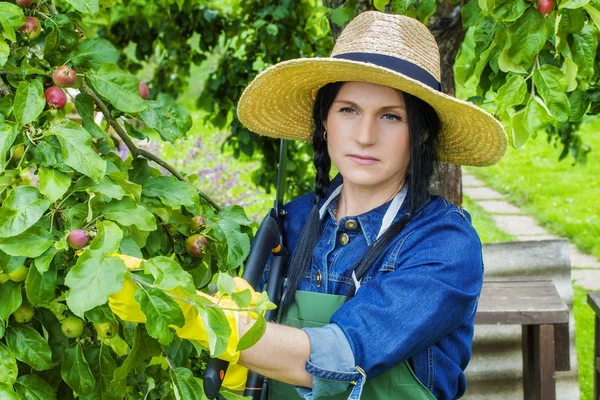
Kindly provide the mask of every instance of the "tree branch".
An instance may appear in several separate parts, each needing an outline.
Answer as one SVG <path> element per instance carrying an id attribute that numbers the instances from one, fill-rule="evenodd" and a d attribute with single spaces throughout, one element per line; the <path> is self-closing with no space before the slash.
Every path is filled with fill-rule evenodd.
<path id="1" fill-rule="evenodd" d="M 102 113 L 110 126 L 114 129 L 116 133 L 125 144 L 131 153 L 133 158 L 142 157 L 152 161 L 163 167 L 179 180 L 184 182 L 189 183 L 175 168 L 168 163 L 152 153 L 143 149 L 138 148 L 131 139 L 125 130 L 112 116 L 107 106 L 100 98 L 93 88 L 92 89 L 83 78 L 81 89 L 82 92 L 91 96 L 95 103 Z M 216 211 L 220 211 L 221 207 L 208 195 L 196 187 L 196 189 L 202 198 L 208 202 Z"/>

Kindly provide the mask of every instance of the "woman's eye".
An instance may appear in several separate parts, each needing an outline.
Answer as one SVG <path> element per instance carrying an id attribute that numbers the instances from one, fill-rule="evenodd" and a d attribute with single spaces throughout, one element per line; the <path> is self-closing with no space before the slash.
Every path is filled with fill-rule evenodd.
<path id="1" fill-rule="evenodd" d="M 356 112 L 355 111 L 355 110 L 349 107 L 342 107 L 339 111 L 343 113 L 348 113 L 348 114 Z"/>
<path id="2" fill-rule="evenodd" d="M 385 119 L 393 121 L 400 121 L 403 119 L 399 116 L 394 114 L 386 114 L 382 117 Z"/>

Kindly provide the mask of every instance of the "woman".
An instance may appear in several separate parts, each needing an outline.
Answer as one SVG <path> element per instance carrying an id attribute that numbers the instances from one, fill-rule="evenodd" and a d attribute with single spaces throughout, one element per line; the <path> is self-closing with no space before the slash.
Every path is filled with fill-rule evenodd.
<path id="1" fill-rule="evenodd" d="M 481 244 L 467 213 L 440 197 L 430 197 L 427 190 L 437 161 L 479 166 L 496 163 L 506 150 L 506 137 L 501 125 L 485 111 L 441 93 L 438 48 L 427 28 L 412 18 L 366 11 L 355 18 L 342 32 L 330 58 L 292 60 L 275 65 L 258 76 L 245 91 L 239 102 L 238 117 L 251 131 L 270 136 L 314 141 L 317 190 L 286 205 L 285 235 L 292 257 L 287 273 L 279 324 L 269 324 L 263 338 L 252 348 L 242 352 L 239 363 L 270 378 L 269 399 L 349 398 L 382 399 L 453 399 L 463 396 L 466 384 L 463 372 L 470 360 L 474 318 L 483 275 Z M 338 169 L 342 178 L 329 183 L 331 161 Z"/>
<path id="2" fill-rule="evenodd" d="M 231 318 L 233 342 L 221 357 L 269 377 L 269 399 L 403 399 L 452 399 L 462 397 L 466 384 L 463 372 L 470 360 L 474 318 L 482 283 L 483 268 L 480 242 L 467 213 L 442 198 L 428 195 L 429 181 L 438 160 L 459 164 L 482 166 L 496 163 L 506 151 L 506 136 L 500 123 L 480 108 L 441 93 L 438 45 L 425 26 L 412 18 L 366 11 L 355 18 L 342 32 L 330 58 L 302 59 L 282 62 L 259 74 L 243 93 L 237 110 L 241 122 L 254 132 L 270 136 L 313 141 L 315 153 L 316 191 L 288 203 L 284 227 L 287 246 L 291 253 L 278 323 L 268 323 L 264 336 L 253 347 L 238 353 L 234 342 L 253 324 L 246 318 Z M 144 322 L 146 318 L 132 298 L 136 287 L 130 282 L 118 293 L 110 296 L 109 303 L 114 312 L 127 321 Z M 186 304 L 186 326 L 174 328 L 179 336 L 204 342 L 208 341 L 201 320 Z M 328 181 L 332 161 L 340 173 L 332 182 Z"/>

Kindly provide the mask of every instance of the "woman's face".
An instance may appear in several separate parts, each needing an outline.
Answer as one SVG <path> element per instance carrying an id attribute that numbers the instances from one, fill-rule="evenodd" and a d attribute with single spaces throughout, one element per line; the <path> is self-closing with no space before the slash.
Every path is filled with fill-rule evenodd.
<path id="1" fill-rule="evenodd" d="M 395 89 L 374 84 L 358 82 L 347 82 L 341 87 L 328 113 L 325 125 L 327 132 L 328 151 L 332 161 L 344 178 L 344 185 L 350 184 L 365 189 L 386 192 L 399 190 L 404 181 L 410 158 L 409 143 L 409 132 L 406 107 L 402 93 Z"/>

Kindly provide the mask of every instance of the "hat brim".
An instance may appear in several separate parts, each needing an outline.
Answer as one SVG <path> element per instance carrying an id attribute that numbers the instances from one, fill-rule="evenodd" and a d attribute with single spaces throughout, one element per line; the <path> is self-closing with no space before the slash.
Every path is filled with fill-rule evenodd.
<path id="1" fill-rule="evenodd" d="M 271 67 L 259 74 L 247 87 L 239 100 L 237 112 L 239 120 L 251 131 L 262 135 L 287 139 L 310 140 L 314 130 L 313 107 L 318 90 L 328 83 L 340 81 L 356 81 L 377 84 L 394 88 L 413 95 L 433 106 L 442 123 L 438 152 L 441 161 L 461 165 L 481 166 L 492 165 L 501 159 L 507 149 L 507 138 L 502 124 L 486 111 L 470 103 L 455 98 L 392 70 L 372 64 L 341 59 L 327 58 L 305 58 L 282 62 Z"/>

